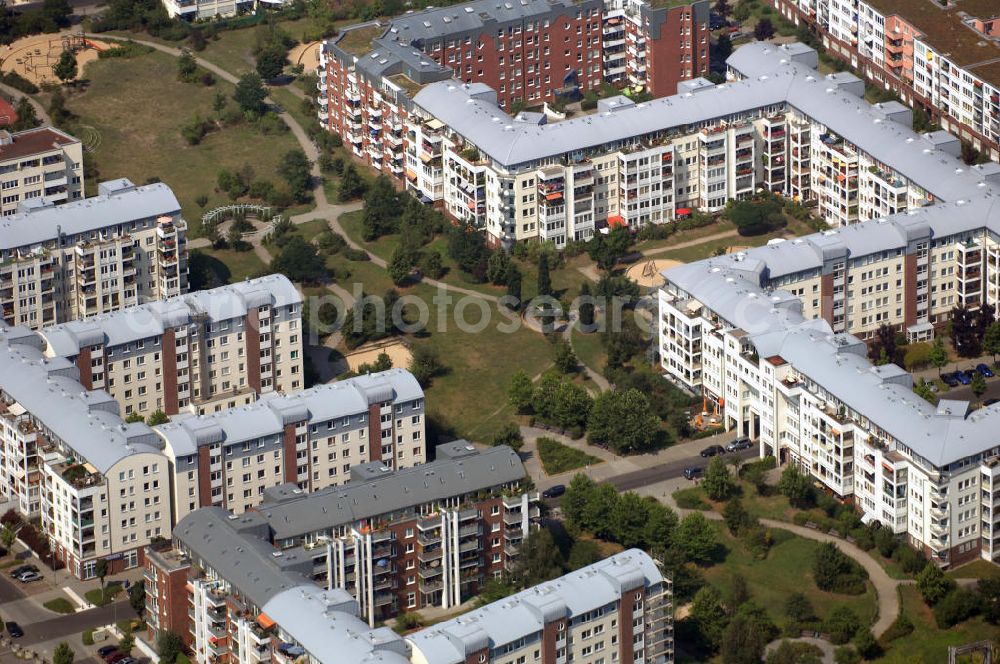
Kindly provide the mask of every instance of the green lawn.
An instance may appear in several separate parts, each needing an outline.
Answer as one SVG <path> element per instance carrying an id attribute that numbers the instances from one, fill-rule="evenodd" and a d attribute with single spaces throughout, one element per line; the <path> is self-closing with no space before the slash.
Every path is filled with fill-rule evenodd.
<path id="1" fill-rule="evenodd" d="M 699 487 L 693 486 L 675 491 L 672 496 L 678 507 L 682 509 L 695 509 L 705 511 L 711 510 L 711 505 L 707 501 L 703 490 Z"/>
<path id="2" fill-rule="evenodd" d="M 948 661 L 947 654 L 948 646 L 960 645 L 986 639 L 997 640 L 998 627 L 988 624 L 978 617 L 945 630 L 939 629 L 932 612 L 923 601 L 915 585 L 904 585 L 899 587 L 902 611 L 913 622 L 915 629 L 911 634 L 887 645 L 884 661 L 913 663 L 936 664 Z"/>
<path id="3" fill-rule="evenodd" d="M 75 613 L 75 606 L 68 600 L 62 597 L 58 597 L 43 603 L 43 606 L 48 609 L 57 613 L 64 614 Z"/>
<path id="4" fill-rule="evenodd" d="M 955 579 L 970 578 L 978 579 L 987 578 L 1000 577 L 1000 566 L 982 559 L 978 559 L 974 561 L 951 570 L 947 574 Z"/>
<path id="5" fill-rule="evenodd" d="M 721 219 L 713 223 L 705 226 L 677 232 L 665 239 L 640 241 L 635 246 L 636 251 L 645 251 L 654 250 L 696 240 L 717 234 L 734 230 L 735 226 L 727 220 Z"/>
<path id="6" fill-rule="evenodd" d="M 869 586 L 865 594 L 857 596 L 842 595 L 819 590 L 812 579 L 812 562 L 819 543 L 777 529 L 772 531 L 775 542 L 766 559 L 758 560 L 751 556 L 740 542 L 731 537 L 721 523 L 713 522 L 720 532 L 720 539 L 727 550 L 724 560 L 704 571 L 705 578 L 725 594 L 731 586 L 733 575 L 739 573 L 745 578 L 757 603 L 765 608 L 778 626 L 785 624 L 784 607 L 785 601 L 792 592 L 803 592 L 809 599 L 821 620 L 835 608 L 846 606 L 853 610 L 865 624 L 873 624 L 877 614 L 877 603 L 874 590 Z"/>
<path id="7" fill-rule="evenodd" d="M 208 134 L 200 145 L 190 147 L 180 135 L 179 127 L 197 113 L 206 118 L 212 115 L 212 102 L 218 89 L 231 98 L 233 86 L 220 80 L 212 87 L 179 82 L 176 77 L 176 59 L 158 51 L 135 58 L 98 60 L 86 65 L 85 78 L 90 81 L 85 91 L 71 96 L 66 105 L 78 116 L 80 127 L 92 127 L 101 140 L 92 154 L 101 180 L 127 176 L 139 185 L 152 178 L 159 178 L 171 186 L 179 200 L 194 237 L 200 229 L 200 218 L 205 209 L 229 202 L 227 195 L 214 192 L 218 171 L 224 167 L 235 169 L 250 163 L 257 177 L 275 180 L 276 168 L 283 154 L 299 146 L 290 132 L 265 136 L 250 126 L 231 127 Z M 206 208 L 199 207 L 194 200 L 201 195 L 209 196 Z M 93 183 L 88 182 L 89 194 L 94 194 Z"/>
<path id="8" fill-rule="evenodd" d="M 571 447 L 549 438 L 544 437 L 537 439 L 537 447 L 539 458 L 546 474 L 553 475 L 563 473 L 577 468 L 602 463 L 600 459 L 575 448 Z"/>
<path id="9" fill-rule="evenodd" d="M 86 600 L 98 607 L 108 605 L 122 589 L 121 583 L 117 582 L 111 582 L 106 584 L 103 589 L 97 588 L 90 590 L 85 593 Z"/>
<path id="10" fill-rule="evenodd" d="M 603 373 L 607 360 L 607 355 L 602 341 L 603 335 L 599 332 L 585 334 L 576 329 L 572 332 L 572 344 L 578 360 L 599 374 Z"/>
<path id="11" fill-rule="evenodd" d="M 213 264 L 213 268 L 222 283 L 233 283 L 257 276 L 263 273 L 268 273 L 269 269 L 253 251 L 238 252 L 227 249 L 216 250 L 212 249 L 194 249 L 192 253 L 202 253 L 216 259 L 217 262 Z"/>

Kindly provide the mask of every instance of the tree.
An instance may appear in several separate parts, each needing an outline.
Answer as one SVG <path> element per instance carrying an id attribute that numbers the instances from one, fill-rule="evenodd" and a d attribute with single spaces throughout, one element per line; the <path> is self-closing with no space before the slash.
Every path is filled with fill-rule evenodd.
<path id="1" fill-rule="evenodd" d="M 785 226 L 787 221 L 782 212 L 782 205 L 776 197 L 764 196 L 751 200 L 733 201 L 728 205 L 727 216 L 736 226 L 741 236 L 753 236 L 760 235 Z"/>
<path id="2" fill-rule="evenodd" d="M 441 254 L 435 250 L 422 252 L 418 265 L 420 271 L 423 275 L 432 279 L 437 279 L 444 275 L 444 269 Z"/>
<path id="3" fill-rule="evenodd" d="M 691 604 L 689 616 L 695 623 L 703 645 L 710 650 L 714 652 L 718 650 L 722 642 L 722 636 L 729 621 L 728 615 L 725 609 L 721 593 L 713 585 L 705 585 L 697 591 Z"/>
<path id="4" fill-rule="evenodd" d="M 145 587 L 144 583 L 134 583 L 129 586 L 128 595 L 130 605 L 139 617 L 142 617 L 145 610 Z"/>
<path id="5" fill-rule="evenodd" d="M 871 629 L 864 627 L 860 627 L 853 638 L 853 643 L 857 651 L 864 659 L 869 660 L 875 659 L 882 653 L 882 649 Z"/>
<path id="6" fill-rule="evenodd" d="M 337 197 L 340 202 L 355 200 L 362 197 L 365 193 L 367 186 L 360 176 L 352 163 L 348 163 L 341 177 L 337 190 Z"/>
<path id="7" fill-rule="evenodd" d="M 271 80 L 281 75 L 288 61 L 287 56 L 287 52 L 281 45 L 271 45 L 258 52 L 256 56 L 256 71 L 263 80 Z"/>
<path id="8" fill-rule="evenodd" d="M 892 363 L 899 365 L 903 365 L 903 352 L 898 347 L 896 343 L 896 331 L 889 325 L 883 324 L 876 331 L 876 336 L 869 351 L 869 357 L 875 364 L 880 365 Z"/>
<path id="9" fill-rule="evenodd" d="M 702 485 L 708 497 L 714 501 L 723 501 L 728 499 L 732 494 L 736 487 L 725 460 L 720 454 L 712 458 L 706 471 Z"/>
<path id="10" fill-rule="evenodd" d="M 953 346 L 958 356 L 971 358 L 979 356 L 981 352 L 981 343 L 982 337 L 978 330 L 976 314 L 963 306 L 956 306 L 951 311 L 951 337 Z"/>
<path id="11" fill-rule="evenodd" d="M 507 422 L 494 437 L 490 444 L 495 447 L 505 445 L 510 447 L 517 452 L 524 446 L 523 437 L 517 424 L 513 422 Z"/>
<path id="12" fill-rule="evenodd" d="M 606 234 L 600 233 L 595 235 L 587 245 L 588 255 L 597 263 L 599 268 L 609 273 L 621 258 L 627 254 L 633 238 L 626 227 L 618 226 Z"/>
<path id="13" fill-rule="evenodd" d="M 987 391 L 988 387 L 982 374 L 976 371 L 973 374 L 970 385 L 971 391 L 978 400 Z"/>
<path id="14" fill-rule="evenodd" d="M 807 476 L 800 471 L 796 466 L 790 465 L 783 471 L 779 481 L 778 488 L 781 494 L 785 496 L 793 507 L 804 509 L 812 506 L 814 499 L 814 493 Z"/>
<path id="15" fill-rule="evenodd" d="M 96 562 L 95 561 L 94 573 L 99 579 L 102 590 L 103 588 L 105 579 L 109 572 L 109 564 L 106 558 L 98 558 Z"/>
<path id="16" fill-rule="evenodd" d="M 729 531 L 734 537 L 738 537 L 743 530 L 752 523 L 753 519 L 743 506 L 739 497 L 735 496 L 728 500 L 723 510 L 723 517 Z"/>
<path id="17" fill-rule="evenodd" d="M 150 426 L 155 426 L 165 424 L 170 421 L 169 417 L 161 410 L 157 409 L 148 417 L 146 423 Z"/>
<path id="18" fill-rule="evenodd" d="M 984 620 L 992 624 L 997 624 L 1000 620 L 1000 577 L 994 577 L 981 578 L 977 585 L 977 592 L 979 596 L 978 603 L 983 615 Z"/>
<path id="19" fill-rule="evenodd" d="M 177 72 L 178 80 L 185 82 L 192 82 L 196 79 L 198 68 L 196 60 L 192 54 L 185 49 L 182 49 L 181 54 L 177 60 Z"/>
<path id="20" fill-rule="evenodd" d="M 766 664 L 822 664 L 822 651 L 816 646 L 809 643 L 782 640 L 778 647 L 771 652 L 767 657 Z"/>
<path id="21" fill-rule="evenodd" d="M 815 583 L 821 590 L 846 594 L 864 594 L 867 573 L 858 563 L 843 553 L 833 542 L 827 542 L 820 545 L 816 550 L 812 569 Z"/>
<path id="22" fill-rule="evenodd" d="M 272 271 L 283 274 L 293 281 L 313 283 L 325 280 L 328 276 L 324 258 L 320 256 L 315 245 L 307 241 L 298 234 L 290 238 L 278 255 L 273 257 L 270 266 Z"/>
<path id="23" fill-rule="evenodd" d="M 182 654 L 184 650 L 184 643 L 181 636 L 171 631 L 161 631 L 157 637 L 155 643 L 155 648 L 162 664 L 170 664 L 176 661 L 178 655 Z"/>
<path id="24" fill-rule="evenodd" d="M 939 602 L 955 588 L 955 581 L 945 575 L 943 571 L 933 562 L 928 562 L 924 568 L 916 577 L 916 585 L 924 600 L 928 605 L 933 606 Z"/>
<path id="25" fill-rule="evenodd" d="M 733 575 L 730 587 L 726 597 L 726 604 L 729 615 L 735 615 L 740 606 L 751 600 L 752 596 L 750 589 L 745 577 L 740 572 Z"/>
<path id="26" fill-rule="evenodd" d="M 527 412 L 533 404 L 534 386 L 528 374 L 522 369 L 518 369 L 512 377 L 510 386 L 508 388 L 508 402 L 519 412 Z"/>
<path id="27" fill-rule="evenodd" d="M 721 34 L 717 40 L 716 44 L 713 48 L 713 57 L 717 56 L 720 61 L 725 61 L 732 54 L 733 48 L 732 42 L 730 36 L 726 34 Z"/>
<path id="28" fill-rule="evenodd" d="M 413 265 L 413 255 L 409 252 L 405 251 L 401 246 L 397 246 L 387 266 L 387 271 L 394 284 L 398 286 L 404 284 L 409 278 L 412 273 Z"/>
<path id="29" fill-rule="evenodd" d="M 130 631 L 126 631 L 120 640 L 117 647 L 120 652 L 126 655 L 130 654 L 134 646 L 134 636 Z M 165 662 L 170 660 L 161 660 Z"/>
<path id="30" fill-rule="evenodd" d="M 312 177 L 311 172 L 312 164 L 303 150 L 296 148 L 285 153 L 278 166 L 277 172 L 288 184 L 294 198 L 298 201 L 304 201 L 307 197 L 311 184 Z"/>
<path id="31" fill-rule="evenodd" d="M 746 602 L 738 609 L 723 634 L 721 652 L 723 661 L 727 664 L 759 664 L 763 656 L 765 646 L 778 635 L 778 630 L 765 611 L 753 602 Z"/>
<path id="32" fill-rule="evenodd" d="M 539 257 L 538 261 L 537 294 L 540 296 L 552 296 L 552 291 L 551 278 L 550 276 L 548 254 L 543 252 Z"/>
<path id="33" fill-rule="evenodd" d="M 717 0 L 714 4 L 713 9 L 716 13 L 723 17 L 729 14 L 730 10 L 729 3 L 725 0 Z"/>
<path id="34" fill-rule="evenodd" d="M 579 569 L 600 561 L 603 557 L 596 541 L 579 539 L 573 541 L 567 559 L 566 567 L 570 571 Z"/>
<path id="35" fill-rule="evenodd" d="M 60 642 L 53 651 L 53 664 L 73 664 L 75 656 L 74 652 L 67 642 Z"/>
<path id="36" fill-rule="evenodd" d="M 940 629 L 947 629 L 973 617 L 979 610 L 978 597 L 974 590 L 963 587 L 957 587 L 952 590 L 939 601 L 934 607 L 935 619 Z"/>
<path id="37" fill-rule="evenodd" d="M 845 606 L 840 606 L 831 611 L 823 623 L 823 630 L 829 634 L 831 642 L 838 645 L 847 643 L 858 631 L 861 626 L 861 622 L 855 613 L 849 608 Z"/>
<path id="38" fill-rule="evenodd" d="M 20 131 L 34 128 L 40 124 L 37 115 L 35 107 L 27 96 L 20 96 L 15 107 L 16 121 L 11 127 L 11 131 Z"/>
<path id="39" fill-rule="evenodd" d="M 564 571 L 562 557 L 551 533 L 548 529 L 543 527 L 530 533 L 522 544 L 511 575 L 517 584 L 522 587 L 538 585 L 561 575 Z"/>
<path id="40" fill-rule="evenodd" d="M 433 378 L 443 373 L 445 369 L 436 352 L 431 347 L 424 345 L 419 345 L 414 348 L 409 369 L 420 385 L 425 388 L 431 385 Z"/>
<path id="41" fill-rule="evenodd" d="M 793 625 L 799 626 L 816 621 L 816 613 L 808 598 L 802 592 L 794 592 L 786 598 L 784 610 L 786 616 Z"/>
<path id="42" fill-rule="evenodd" d="M 649 401 L 643 393 L 635 389 L 613 390 L 603 392 L 594 400 L 587 423 L 588 433 L 588 441 L 592 444 L 603 446 L 622 454 L 645 451 L 656 447 L 663 438 L 663 434 L 659 420 L 652 411 Z"/>
<path id="43" fill-rule="evenodd" d="M 583 327 L 584 331 L 588 331 L 593 327 L 595 320 L 595 305 L 592 299 L 590 288 L 587 282 L 584 282 L 581 287 L 580 294 L 581 302 L 578 309 L 580 325 Z"/>
<path id="44" fill-rule="evenodd" d="M 507 296 L 511 299 L 510 306 L 512 310 L 518 310 L 520 306 L 522 291 L 522 276 L 520 271 L 515 265 L 511 265 L 508 271 L 506 282 L 506 290 Z"/>
<path id="45" fill-rule="evenodd" d="M 982 340 L 982 350 L 991 355 L 995 364 L 997 354 L 1000 353 L 1000 322 L 992 322 L 987 328 Z"/>
<path id="46" fill-rule="evenodd" d="M 834 652 L 834 658 L 835 664 L 859 664 L 861 661 L 861 656 L 856 650 L 849 646 L 840 646 Z"/>
<path id="47" fill-rule="evenodd" d="M 685 516 L 679 523 L 674 535 L 673 545 L 683 551 L 690 561 L 700 564 L 707 564 L 713 560 L 718 546 L 716 532 L 701 512 L 692 512 Z"/>
<path id="48" fill-rule="evenodd" d="M 0 542 L 2 542 L 5 548 L 10 549 L 17 537 L 18 529 L 13 523 L 4 523 L 0 528 Z"/>
<path id="49" fill-rule="evenodd" d="M 78 74 L 78 69 L 75 54 L 70 50 L 64 50 L 61 55 L 57 63 L 53 66 L 52 70 L 56 77 L 60 79 L 65 84 L 75 79 Z"/>
<path id="50" fill-rule="evenodd" d="M 255 72 L 250 72 L 239 78 L 233 97 L 242 112 L 259 116 L 263 114 L 266 109 L 265 101 L 267 94 L 260 76 Z"/>
<path id="51" fill-rule="evenodd" d="M 569 374 L 575 372 L 579 363 L 571 345 L 566 340 L 559 340 L 555 345 L 555 352 L 554 363 L 557 369 L 564 374 Z"/>
<path id="52" fill-rule="evenodd" d="M 776 32 L 770 19 L 766 18 L 761 18 L 757 23 L 754 30 L 754 36 L 757 41 L 764 41 L 772 38 Z"/>
<path id="53" fill-rule="evenodd" d="M 489 282 L 495 285 L 502 285 L 506 284 L 508 272 L 511 266 L 511 262 L 509 254 L 505 251 L 501 249 L 491 254 L 488 260 L 486 277 Z"/>
<path id="54" fill-rule="evenodd" d="M 933 342 L 930 354 L 928 359 L 931 365 L 938 369 L 939 377 L 940 377 L 942 368 L 947 365 L 949 360 L 947 352 L 944 346 L 943 338 L 939 337 L 936 337 Z"/>
<path id="55" fill-rule="evenodd" d="M 573 527 L 587 529 L 586 514 L 588 507 L 592 501 L 595 493 L 596 485 L 593 480 L 583 473 L 577 473 L 567 487 L 560 504 L 563 516 L 568 524 Z"/>

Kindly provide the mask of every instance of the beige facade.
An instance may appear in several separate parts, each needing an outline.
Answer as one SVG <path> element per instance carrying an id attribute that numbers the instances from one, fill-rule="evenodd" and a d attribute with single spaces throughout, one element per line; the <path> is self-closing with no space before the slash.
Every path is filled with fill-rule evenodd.
<path id="1" fill-rule="evenodd" d="M 41 200 L 22 205 L 18 212 L 0 220 L 0 309 L 4 323 L 35 328 L 109 312 L 152 300 L 175 296 L 187 291 L 186 223 L 180 216 L 180 206 L 169 187 L 160 183 L 139 187 L 124 179 L 101 183 L 98 196 L 57 206 Z"/>
<path id="2" fill-rule="evenodd" d="M 45 355 L 65 357 L 79 366 L 82 383 L 93 389 L 104 389 L 117 400 L 126 416 L 134 413 L 145 417 L 158 409 L 171 416 L 179 412 L 205 414 L 252 403 L 258 395 L 276 391 L 299 391 L 303 386 L 301 296 L 290 281 L 282 275 L 269 276 L 137 306 L 107 314 L 44 328 L 39 334 L 46 342 Z"/>
<path id="3" fill-rule="evenodd" d="M 57 204 L 81 199 L 84 193 L 82 144 L 79 140 L 53 127 L 41 127 L 13 133 L 0 129 L 0 216 L 8 216 L 16 213 L 21 202 L 43 200 Z"/>

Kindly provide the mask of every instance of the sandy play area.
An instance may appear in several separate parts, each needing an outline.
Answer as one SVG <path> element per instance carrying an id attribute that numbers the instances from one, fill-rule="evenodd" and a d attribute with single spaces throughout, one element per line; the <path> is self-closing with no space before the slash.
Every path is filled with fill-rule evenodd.
<path id="1" fill-rule="evenodd" d="M 303 64 L 305 73 L 314 73 L 319 64 L 319 58 L 321 42 L 317 41 L 306 44 L 299 44 L 292 49 L 289 55 L 289 60 L 292 65 Z"/>
<path id="2" fill-rule="evenodd" d="M 386 343 L 366 345 L 344 356 L 350 371 L 356 371 L 362 364 L 374 364 L 381 353 L 387 353 L 391 359 L 393 368 L 405 368 L 409 367 L 412 356 L 410 349 L 400 341 Z"/>
<path id="3" fill-rule="evenodd" d="M 51 70 L 58 61 L 64 49 L 75 50 L 78 69 L 81 73 L 85 64 L 98 58 L 98 52 L 110 48 L 110 44 L 77 34 L 46 34 L 27 37 L 16 41 L 10 45 L 0 49 L 0 69 L 4 72 L 15 72 L 39 86 L 48 83 L 61 83 Z"/>
<path id="4" fill-rule="evenodd" d="M 664 279 L 661 274 L 662 271 L 683 264 L 677 260 L 663 259 L 642 259 L 633 265 L 628 269 L 626 274 L 628 278 L 634 281 L 643 287 L 657 287 L 663 285 Z"/>

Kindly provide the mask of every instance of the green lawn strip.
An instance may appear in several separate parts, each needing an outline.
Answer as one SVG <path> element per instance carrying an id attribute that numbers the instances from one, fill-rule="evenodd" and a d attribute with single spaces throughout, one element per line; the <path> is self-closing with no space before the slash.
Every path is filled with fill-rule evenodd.
<path id="1" fill-rule="evenodd" d="M 75 606 L 67 599 L 62 597 L 58 597 L 51 600 L 44 602 L 43 605 L 45 608 L 60 614 L 69 614 L 75 612 Z"/>
<path id="2" fill-rule="evenodd" d="M 895 662 L 948 662 L 948 646 L 956 646 L 987 639 L 997 640 L 997 627 L 986 623 L 979 617 L 959 624 L 945 630 L 939 629 L 931 609 L 927 607 L 915 585 L 902 585 L 898 588 L 901 601 L 901 610 L 911 621 L 915 628 L 911 634 L 885 645 L 886 649 L 884 660 Z"/>
<path id="3" fill-rule="evenodd" d="M 735 230 L 735 226 L 727 220 L 721 219 L 714 223 L 696 228 L 676 232 L 664 239 L 640 241 L 635 246 L 635 251 L 646 251 L 675 246 L 677 244 L 689 242 L 729 231 Z"/>
<path id="4" fill-rule="evenodd" d="M 196 249 L 195 251 L 203 253 L 214 258 L 222 264 L 220 267 L 217 263 L 213 268 L 224 283 L 233 283 L 265 273 L 269 273 L 269 267 L 252 251 L 245 251 L 239 252 L 226 249 L 215 250 L 211 249 Z"/>
<path id="5" fill-rule="evenodd" d="M 566 445 L 550 438 L 542 437 L 537 440 L 538 455 L 544 470 L 549 475 L 554 475 L 590 465 L 601 463 L 600 459 L 575 448 Z"/>
<path id="6" fill-rule="evenodd" d="M 957 579 L 979 579 L 1000 577 L 1000 566 L 982 559 L 977 559 L 974 561 L 948 571 L 947 575 Z"/>
<path id="7" fill-rule="evenodd" d="M 694 509 L 704 511 L 708 511 L 712 509 L 711 505 L 705 498 L 705 494 L 701 487 L 693 486 L 675 491 L 672 496 L 678 507 L 682 509 Z"/>
<path id="8" fill-rule="evenodd" d="M 656 258 L 672 259 L 687 263 L 712 257 L 720 250 L 724 250 L 732 246 L 762 246 L 772 239 L 782 237 L 786 232 L 783 230 L 757 236 L 747 237 L 737 235 L 709 241 L 686 247 L 665 252 L 656 256 Z"/>
<path id="9" fill-rule="evenodd" d="M 93 636 L 95 628 L 90 628 L 83 631 L 81 635 L 82 643 L 86 646 L 90 646 L 94 645 L 94 641 Z"/>
<path id="10" fill-rule="evenodd" d="M 284 154 L 299 146 L 290 131 L 265 136 L 249 124 L 229 127 L 209 133 L 198 146 L 190 146 L 182 137 L 178 128 L 197 114 L 204 118 L 213 117 L 212 104 L 217 90 L 231 98 L 234 86 L 221 80 L 211 87 L 177 81 L 176 58 L 159 51 L 134 58 L 97 60 L 88 64 L 84 73 L 90 83 L 85 91 L 71 96 L 66 104 L 78 117 L 78 125 L 92 127 L 101 138 L 92 155 L 101 180 L 126 177 L 140 185 L 156 177 L 170 185 L 181 204 L 192 237 L 199 235 L 201 215 L 208 209 L 231 202 L 226 194 L 214 191 L 217 175 L 222 168 L 237 169 L 246 164 L 251 164 L 256 177 L 275 181 L 278 163 Z M 195 199 L 203 195 L 209 198 L 204 208 L 197 205 Z M 88 194 L 94 194 L 94 182 L 87 182 Z"/>
<path id="11" fill-rule="evenodd" d="M 607 354 L 603 344 L 603 336 L 600 332 L 584 333 L 574 328 L 572 335 L 572 345 L 578 360 L 598 374 L 602 374 L 607 363 Z"/>
<path id="12" fill-rule="evenodd" d="M 110 603 L 114 598 L 122 589 L 121 583 L 117 582 L 106 583 L 104 589 L 98 588 L 90 590 L 85 593 L 85 597 L 87 601 L 96 606 L 104 606 Z"/>
<path id="13" fill-rule="evenodd" d="M 800 591 L 807 596 L 821 621 L 835 608 L 846 606 L 855 612 L 865 625 L 873 624 L 877 616 L 877 602 L 875 593 L 869 584 L 865 594 L 853 596 L 821 591 L 814 583 L 812 573 L 813 560 L 820 543 L 779 529 L 771 530 L 775 542 L 764 561 L 754 558 L 741 543 L 731 536 L 721 522 L 712 522 L 720 534 L 720 540 L 727 550 L 724 561 L 704 570 L 705 579 L 717 587 L 725 594 L 731 588 L 733 576 L 738 573 L 745 578 L 757 604 L 765 609 L 778 626 L 788 622 L 784 614 L 785 601 L 790 594 Z"/>

